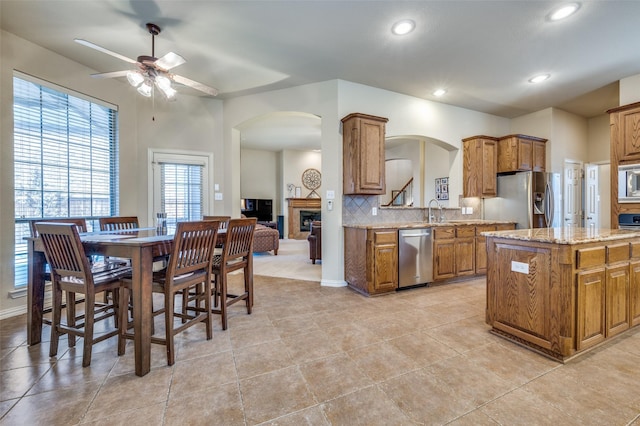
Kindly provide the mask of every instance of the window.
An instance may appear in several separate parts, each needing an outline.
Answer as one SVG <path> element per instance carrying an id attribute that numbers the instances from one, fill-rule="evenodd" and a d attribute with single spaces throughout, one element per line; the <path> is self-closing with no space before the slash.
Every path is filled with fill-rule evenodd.
<path id="1" fill-rule="evenodd" d="M 210 186 L 211 175 L 209 166 L 212 162 L 212 155 L 207 153 L 192 153 L 161 151 L 150 151 L 153 174 L 153 190 L 153 207 L 150 212 L 163 212 L 167 214 L 167 225 L 170 230 L 175 227 L 177 221 L 200 220 L 207 211 L 211 211 L 208 194 Z"/>
<path id="2" fill-rule="evenodd" d="M 81 95 L 75 96 L 61 91 L 28 76 L 16 73 L 13 80 L 14 88 L 14 184 L 15 198 L 15 286 L 26 286 L 27 270 L 27 246 L 23 238 L 30 235 L 28 223 L 29 219 L 69 217 L 86 217 L 89 230 L 93 228 L 92 218 L 114 215 L 118 212 L 117 109 Z"/>

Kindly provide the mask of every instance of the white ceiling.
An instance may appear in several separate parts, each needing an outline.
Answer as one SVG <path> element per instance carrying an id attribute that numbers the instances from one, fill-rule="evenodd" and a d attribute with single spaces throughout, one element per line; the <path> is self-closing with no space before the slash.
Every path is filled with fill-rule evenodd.
<path id="1" fill-rule="evenodd" d="M 556 107 L 590 118 L 618 105 L 618 80 L 640 73 L 640 1 L 582 1 L 578 13 L 562 22 L 550 22 L 545 18 L 553 8 L 567 2 L 528 0 L 367 1 L 299 0 L 295 1 L 97 0 L 88 1 L 68 0 L 0 0 L 1 28 L 101 72 L 127 69 L 129 64 L 76 43 L 73 38 L 83 38 L 130 58 L 151 54 L 151 38 L 144 25 L 149 21 L 157 24 L 164 30 L 156 39 L 156 57 L 173 50 L 188 60 L 173 72 L 217 88 L 221 99 L 332 79 L 341 79 L 510 118 L 550 107 Z M 414 20 L 417 25 L 415 32 L 403 37 L 393 36 L 389 30 L 393 22 L 406 18 Z M 267 131 L 268 121 L 256 135 L 270 134 L 273 140 L 288 140 L 285 134 L 296 134 L 280 115 L 277 127 L 286 128 L 288 132 Z M 538 73 L 551 73 L 551 79 L 534 86 L 526 81 Z M 437 99 L 430 94 L 438 87 L 448 88 L 447 96 Z M 305 129 L 310 118 L 295 116 L 294 123 L 300 119 Z M 243 143 L 265 143 L 247 135 Z"/>

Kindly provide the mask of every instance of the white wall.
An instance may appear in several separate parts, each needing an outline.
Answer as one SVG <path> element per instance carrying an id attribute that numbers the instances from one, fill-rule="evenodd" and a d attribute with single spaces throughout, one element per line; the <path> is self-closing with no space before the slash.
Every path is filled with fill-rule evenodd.
<path id="1" fill-rule="evenodd" d="M 619 88 L 620 106 L 625 105 L 637 102 L 640 102 L 640 74 L 628 77 L 620 80 Z"/>
<path id="2" fill-rule="evenodd" d="M 241 198 L 271 199 L 275 202 L 277 195 L 277 168 L 278 164 L 277 157 L 277 153 L 270 151 L 246 149 L 241 149 L 241 189 L 240 194 Z"/>
<path id="3" fill-rule="evenodd" d="M 587 133 L 588 137 L 587 142 L 587 157 L 588 161 L 593 163 L 597 162 L 610 161 L 610 118 L 608 114 L 604 114 L 588 120 L 588 128 Z"/>

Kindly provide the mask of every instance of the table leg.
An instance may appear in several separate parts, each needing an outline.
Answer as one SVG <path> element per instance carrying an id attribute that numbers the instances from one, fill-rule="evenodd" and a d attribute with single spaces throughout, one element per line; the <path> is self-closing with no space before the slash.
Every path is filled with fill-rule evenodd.
<path id="1" fill-rule="evenodd" d="M 135 359 L 135 373 L 139 376 L 145 376 L 150 370 L 151 332 L 151 321 L 153 321 L 152 308 L 152 251 L 150 247 L 141 247 L 139 251 L 132 257 L 132 282 L 133 304 L 134 339 Z"/>
<path id="2" fill-rule="evenodd" d="M 28 284 L 27 295 L 28 299 L 27 304 L 27 341 L 29 345 L 34 345 L 41 342 L 43 313 L 44 305 L 44 293 L 45 283 L 44 270 L 46 262 L 45 256 L 43 252 L 34 250 L 35 240 L 29 240 L 28 245 Z"/>

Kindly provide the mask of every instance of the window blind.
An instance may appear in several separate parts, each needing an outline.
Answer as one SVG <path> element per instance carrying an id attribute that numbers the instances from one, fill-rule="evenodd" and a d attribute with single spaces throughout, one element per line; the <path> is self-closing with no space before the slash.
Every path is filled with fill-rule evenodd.
<path id="1" fill-rule="evenodd" d="M 26 285 L 27 248 L 23 238 L 29 235 L 28 220 L 42 218 L 87 217 L 88 227 L 92 229 L 92 218 L 118 214 L 118 172 L 117 111 L 102 104 L 70 95 L 38 83 L 14 76 L 13 82 L 14 94 L 14 180 L 15 202 L 15 286 Z"/>
<path id="2" fill-rule="evenodd" d="M 167 214 L 167 224 L 169 228 L 175 228 L 176 223 L 180 221 L 201 220 L 203 212 L 203 194 L 204 166 L 195 164 L 186 164 L 168 163 L 160 162 L 160 198 L 161 210 Z"/>

